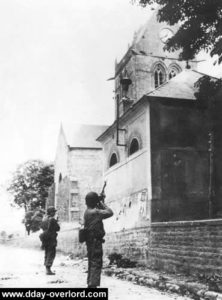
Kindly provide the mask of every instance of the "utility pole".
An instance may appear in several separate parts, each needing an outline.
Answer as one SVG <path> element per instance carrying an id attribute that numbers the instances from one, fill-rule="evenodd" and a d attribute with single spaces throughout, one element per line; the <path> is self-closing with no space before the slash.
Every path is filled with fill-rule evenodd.
<path id="1" fill-rule="evenodd" d="M 209 134 L 208 132 L 209 140 L 208 139 L 209 147 L 208 149 L 209 153 L 209 218 L 212 218 L 213 216 L 213 205 L 215 197 L 215 181 L 214 183 L 215 169 L 214 163 L 215 157 L 215 137 L 214 126 L 214 112 L 215 104 L 214 97 L 210 97 L 209 102 L 209 109 L 208 114 L 209 118 Z"/>

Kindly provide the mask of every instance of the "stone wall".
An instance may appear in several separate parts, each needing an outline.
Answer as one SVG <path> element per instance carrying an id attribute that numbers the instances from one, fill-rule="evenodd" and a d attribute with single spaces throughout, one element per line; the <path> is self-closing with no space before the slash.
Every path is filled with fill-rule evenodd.
<path id="1" fill-rule="evenodd" d="M 74 229 L 75 225 L 68 223 L 62 223 L 61 225 L 61 229 L 58 235 L 58 243 L 57 247 L 58 251 L 60 251 L 67 254 L 72 254 L 76 257 L 82 257 L 86 256 L 86 248 L 85 243 L 80 245 L 78 236 L 79 230 L 78 226 Z"/>
<path id="2" fill-rule="evenodd" d="M 68 176 L 67 164 L 68 156 L 68 147 L 64 133 L 62 128 L 61 127 L 58 139 L 55 161 L 54 166 L 55 171 L 54 175 L 55 193 L 55 205 L 57 205 L 57 196 L 59 185 L 60 181 L 61 183 L 60 177 L 62 179 Z"/>
<path id="3" fill-rule="evenodd" d="M 208 220 L 204 221 L 169 222 L 163 223 L 154 223 L 150 226 L 140 228 L 123 230 L 118 232 L 109 233 L 105 236 L 104 253 L 106 255 L 115 252 L 120 253 L 125 257 L 138 262 L 141 265 L 145 265 L 156 269 L 174 273 L 176 272 L 187 275 L 203 274 L 210 274 L 215 273 L 220 274 L 222 270 L 222 220 Z M 67 230 L 63 227 L 58 238 L 58 249 L 66 253 L 73 253 L 75 256 L 82 257 L 86 255 L 85 245 L 79 244 L 78 239 L 78 229 Z"/>
<path id="4" fill-rule="evenodd" d="M 49 189 L 48 191 L 48 195 L 45 206 L 46 210 L 49 206 L 55 206 L 55 184 L 52 184 Z"/>
<path id="5" fill-rule="evenodd" d="M 69 201 L 70 196 L 69 192 L 70 188 L 70 182 L 68 177 L 66 177 L 62 179 L 62 180 L 58 185 L 57 201 L 56 205 L 57 211 L 58 209 L 59 220 L 62 221 L 69 221 Z"/>
<path id="6" fill-rule="evenodd" d="M 151 229 L 149 256 L 149 263 L 158 268 L 173 272 L 175 271 L 188 274 L 198 272 L 209 273 L 216 272 L 221 273 L 222 269 L 222 220 L 207 220 L 205 221 L 170 222 L 162 223 L 153 223 Z"/>
<path id="7" fill-rule="evenodd" d="M 177 272 L 188 275 L 198 273 L 202 273 L 209 274 L 216 273 L 220 274 L 222 270 L 222 220 L 206 220 L 202 221 L 169 222 L 159 223 L 152 223 L 151 227 L 145 227 L 106 234 L 105 252 L 108 254 L 114 252 L 120 253 L 129 258 L 147 266 L 173 273 Z"/>
<path id="8" fill-rule="evenodd" d="M 76 187 L 70 190 L 70 197 L 72 193 L 76 196 L 76 202 L 77 200 L 76 206 L 79 210 L 79 219 L 82 220 L 83 218 L 83 214 L 86 208 L 85 203 L 85 197 L 88 192 L 93 191 L 100 193 L 103 185 L 103 168 L 102 153 L 102 149 L 94 149 L 86 148 L 78 149 L 78 148 L 70 151 L 69 156 L 68 164 L 68 168 L 70 176 L 70 181 L 74 180 L 73 183 L 76 183 Z"/>
<path id="9" fill-rule="evenodd" d="M 123 230 L 119 232 L 110 233 L 105 236 L 104 252 L 107 255 L 114 252 L 121 253 L 125 257 L 129 258 L 142 264 L 148 264 L 148 253 L 149 239 L 150 231 L 148 227 L 140 227 L 142 228 Z"/>

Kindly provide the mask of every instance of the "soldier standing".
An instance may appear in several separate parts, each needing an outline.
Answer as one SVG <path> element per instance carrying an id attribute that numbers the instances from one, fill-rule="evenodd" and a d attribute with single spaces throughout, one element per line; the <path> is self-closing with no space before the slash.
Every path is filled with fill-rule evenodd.
<path id="1" fill-rule="evenodd" d="M 113 215 L 113 211 L 109 207 L 105 205 L 104 201 L 105 195 L 98 196 L 98 194 L 94 192 L 91 192 L 86 195 L 85 201 L 86 201 L 87 208 L 84 214 L 84 228 L 86 229 L 87 235 L 86 239 L 88 262 L 88 273 L 87 280 L 88 288 L 94 288 L 100 285 L 100 281 L 102 266 L 102 258 L 103 254 L 102 243 L 105 242 L 103 238 L 104 238 L 105 234 L 104 228 L 102 220 L 110 217 Z"/>
<path id="2" fill-rule="evenodd" d="M 39 236 L 42 242 L 42 246 L 45 251 L 45 255 L 44 264 L 46 268 L 46 274 L 49 275 L 54 275 L 56 274 L 51 271 L 51 267 L 55 258 L 56 254 L 57 238 L 57 232 L 61 229 L 56 218 L 55 220 L 55 214 L 57 210 L 53 207 L 52 206 L 47 208 L 47 214 L 44 218 L 42 222 L 41 228 L 43 229 L 43 233 Z"/>

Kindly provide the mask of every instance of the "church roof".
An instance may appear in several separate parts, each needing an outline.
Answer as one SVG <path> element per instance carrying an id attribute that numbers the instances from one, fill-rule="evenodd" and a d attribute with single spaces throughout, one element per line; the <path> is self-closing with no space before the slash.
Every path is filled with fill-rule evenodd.
<path id="1" fill-rule="evenodd" d="M 135 108 L 150 100 L 159 100 L 160 98 L 164 99 L 173 99 L 176 101 L 185 100 L 192 101 L 197 99 L 194 94 L 196 91 L 195 84 L 200 78 L 204 76 L 208 76 L 216 80 L 217 78 L 210 76 L 210 75 L 198 72 L 198 71 L 186 69 L 180 73 L 154 90 L 146 94 L 138 101 L 132 106 L 134 109 L 130 109 L 125 112 L 120 118 L 121 119 L 128 115 L 133 114 Z M 102 140 L 105 135 L 110 133 L 116 126 L 116 120 L 112 125 L 107 128 L 106 132 L 102 133 L 98 138 L 98 140 Z"/>
<path id="2" fill-rule="evenodd" d="M 194 94 L 196 91 L 195 84 L 198 80 L 199 79 L 204 76 L 209 76 L 206 74 L 204 74 L 194 70 L 188 70 L 186 69 L 168 81 L 164 83 L 160 86 L 147 94 L 145 95 L 148 96 L 166 98 L 176 99 L 195 100 L 196 98 Z"/>
<path id="3" fill-rule="evenodd" d="M 100 142 L 96 141 L 97 137 L 103 133 L 108 127 L 109 126 L 101 125 L 71 124 L 66 124 L 63 122 L 61 126 L 63 130 L 66 140 L 67 144 L 72 148 L 102 148 L 102 147 Z"/>

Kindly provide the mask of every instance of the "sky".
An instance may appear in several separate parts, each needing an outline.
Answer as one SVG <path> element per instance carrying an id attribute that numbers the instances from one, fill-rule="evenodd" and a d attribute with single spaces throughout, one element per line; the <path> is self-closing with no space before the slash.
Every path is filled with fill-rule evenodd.
<path id="1" fill-rule="evenodd" d="M 0 156 L 0 184 L 6 181 L 19 164 L 29 159 L 41 159 L 47 162 L 54 162 L 58 134 L 61 121 L 88 124 L 111 124 L 114 119 L 114 101 L 113 96 L 114 82 L 106 80 L 114 75 L 114 64 L 116 57 L 118 61 L 126 51 L 133 38 L 134 31 L 146 22 L 150 15 L 150 10 L 131 4 L 130 0 L 16 0 L 0 0 L 0 132 L 1 143 Z M 203 63 L 201 71 L 205 68 Z"/>
<path id="2" fill-rule="evenodd" d="M 58 134 L 61 121 L 90 124 L 111 124 L 114 118 L 113 81 L 106 80 L 114 75 L 114 62 L 126 52 L 128 44 L 132 42 L 134 31 L 146 21 L 149 14 L 148 10 L 131 4 L 129 0 L 35 0 L 0 0 L 0 99 L 1 103 L 0 116 L 0 135 L 1 139 L 0 162 L 0 184 L 8 178 L 10 173 L 14 171 L 17 165 L 29 159 L 42 159 L 47 162 L 54 160 Z"/>

